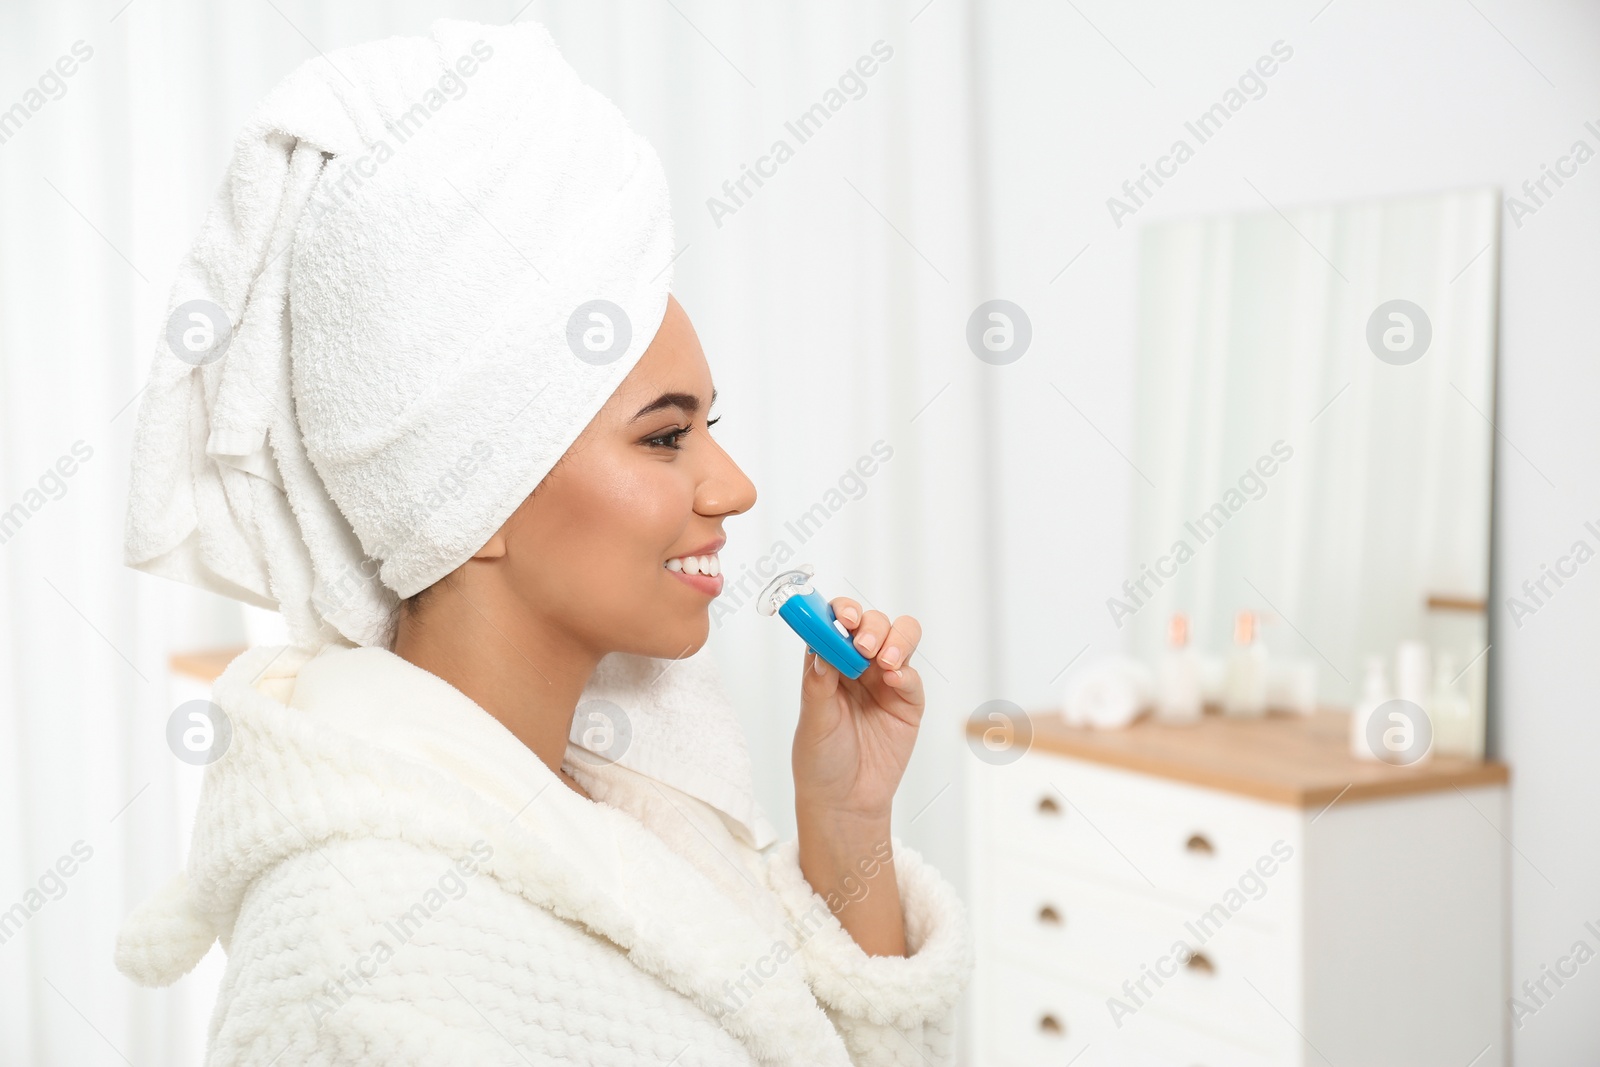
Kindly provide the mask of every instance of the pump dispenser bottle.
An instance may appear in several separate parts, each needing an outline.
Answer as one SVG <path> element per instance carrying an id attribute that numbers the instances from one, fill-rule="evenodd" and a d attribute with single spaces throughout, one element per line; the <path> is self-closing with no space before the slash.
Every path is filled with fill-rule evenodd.
<path id="1" fill-rule="evenodd" d="M 1189 644 L 1189 627 L 1187 615 L 1179 611 L 1170 618 L 1168 633 L 1168 648 L 1159 667 L 1157 685 L 1156 718 L 1162 722 L 1177 724 L 1199 723 L 1202 714 L 1200 659 Z"/>
<path id="2" fill-rule="evenodd" d="M 1260 717 L 1266 714 L 1267 651 L 1258 638 L 1256 613 L 1247 610 L 1237 613 L 1233 646 L 1228 662 L 1224 690 L 1223 710 L 1226 715 L 1237 717 Z"/>

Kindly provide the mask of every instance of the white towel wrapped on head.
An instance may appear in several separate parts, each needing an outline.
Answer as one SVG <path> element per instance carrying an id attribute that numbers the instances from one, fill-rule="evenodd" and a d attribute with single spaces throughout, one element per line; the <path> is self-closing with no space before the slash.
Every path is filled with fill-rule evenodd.
<path id="1" fill-rule="evenodd" d="M 674 239 L 668 185 L 658 156 L 608 99 L 582 82 L 542 25 L 492 26 L 441 18 L 424 37 L 394 37 L 345 48 L 302 64 L 267 94 L 237 139 L 226 175 L 176 280 L 135 430 L 125 553 L 127 564 L 283 613 L 293 647 L 392 645 L 398 602 L 439 580 L 473 555 L 530 494 L 635 366 L 663 322 L 671 282 Z M 603 659 L 583 699 L 609 698 L 633 717 L 633 744 L 619 761 L 718 806 L 758 848 L 773 837 L 754 800 L 746 744 L 706 648 L 679 664 L 616 652 Z"/>
<path id="2" fill-rule="evenodd" d="M 171 292 L 172 319 L 159 342 L 136 433 L 126 552 L 128 564 L 284 612 L 294 643 L 311 648 L 338 636 L 357 644 L 387 644 L 394 606 L 468 559 L 532 491 L 642 355 L 660 325 L 670 287 L 673 235 L 666 178 L 655 152 L 606 98 L 581 82 L 541 25 L 496 27 L 439 19 L 427 36 L 370 42 L 306 62 L 269 93 L 240 135 L 228 173 Z M 623 311 L 608 324 L 619 344 L 609 360 L 573 350 L 568 325 L 596 322 L 581 308 L 600 299 Z M 172 344 L 185 334 L 227 346 Z M 207 303 L 227 318 L 206 328 Z"/>

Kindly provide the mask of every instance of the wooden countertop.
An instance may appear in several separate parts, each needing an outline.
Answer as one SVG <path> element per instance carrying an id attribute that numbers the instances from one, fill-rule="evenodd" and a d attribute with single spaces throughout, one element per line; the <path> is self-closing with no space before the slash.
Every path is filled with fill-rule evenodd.
<path id="1" fill-rule="evenodd" d="M 1348 751 L 1348 712 L 1322 709 L 1311 716 L 1272 714 L 1260 719 L 1227 718 L 1209 711 L 1198 724 L 1186 726 L 1156 723 L 1147 717 L 1127 728 L 1103 730 L 1068 726 L 1056 711 L 1030 712 L 1034 749 L 1136 771 L 1294 807 L 1319 808 L 1333 803 L 1502 783 L 1509 781 L 1509 769 L 1504 763 L 1440 756 L 1406 767 L 1355 759 Z M 967 733 L 980 737 L 987 724 L 968 723 Z"/>

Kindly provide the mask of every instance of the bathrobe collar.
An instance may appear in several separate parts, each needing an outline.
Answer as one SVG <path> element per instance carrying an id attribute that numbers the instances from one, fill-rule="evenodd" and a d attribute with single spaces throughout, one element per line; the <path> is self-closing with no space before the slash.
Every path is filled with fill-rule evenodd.
<path id="1" fill-rule="evenodd" d="M 711 645 L 707 643 L 690 656 L 674 660 L 614 651 L 603 657 L 583 690 L 569 739 L 571 744 L 626 769 L 669 786 L 718 810 L 732 834 L 754 849 L 763 849 L 776 841 L 776 832 L 756 801 L 749 754 L 737 712 L 724 687 Z M 611 731 L 592 729 L 591 711 L 597 709 L 606 717 L 621 715 L 623 722 L 607 724 L 627 730 L 628 744 L 596 749 L 595 740 L 605 740 Z"/>
<path id="2" fill-rule="evenodd" d="M 228 716 L 233 735 L 225 754 L 208 768 L 181 902 L 227 942 L 244 894 L 256 877 L 289 855 L 347 836 L 394 838 L 462 857 L 480 840 L 494 850 L 480 869 L 529 901 L 614 942 L 643 970 L 693 1000 L 765 1063 L 848 1064 L 847 1051 L 805 982 L 797 956 L 790 958 L 735 1012 L 724 1012 L 733 983 L 749 975 L 752 962 L 773 957 L 774 936 L 634 817 L 576 794 L 488 712 L 440 678 L 379 647 L 328 647 L 316 655 L 286 646 L 251 649 L 232 662 L 215 684 L 214 698 Z"/>

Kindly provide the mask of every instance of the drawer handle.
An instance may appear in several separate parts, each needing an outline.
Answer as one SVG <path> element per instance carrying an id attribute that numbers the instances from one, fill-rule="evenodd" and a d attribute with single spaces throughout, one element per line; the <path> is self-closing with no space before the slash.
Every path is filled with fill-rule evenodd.
<path id="1" fill-rule="evenodd" d="M 1188 959 L 1186 966 L 1188 970 L 1212 976 L 1215 972 L 1215 966 L 1205 954 L 1200 952 L 1195 952 Z"/>
<path id="2" fill-rule="evenodd" d="M 1039 813 L 1042 814 L 1055 816 L 1060 814 L 1060 806 L 1052 797 L 1045 795 L 1039 800 L 1037 808 Z"/>
<path id="3" fill-rule="evenodd" d="M 1039 1020 L 1038 1027 L 1041 1032 L 1056 1037 L 1065 1035 L 1065 1026 L 1051 1014 L 1044 1014 Z"/>
<path id="4" fill-rule="evenodd" d="M 1047 904 L 1041 907 L 1038 913 L 1038 921 L 1042 924 L 1055 926 L 1059 926 L 1063 925 L 1063 920 L 1059 912 L 1052 906 Z"/>
<path id="5" fill-rule="evenodd" d="M 1214 854 L 1215 848 L 1206 836 L 1197 833 L 1191 836 L 1187 841 L 1185 846 L 1186 850 L 1192 853 L 1209 856 Z"/>

